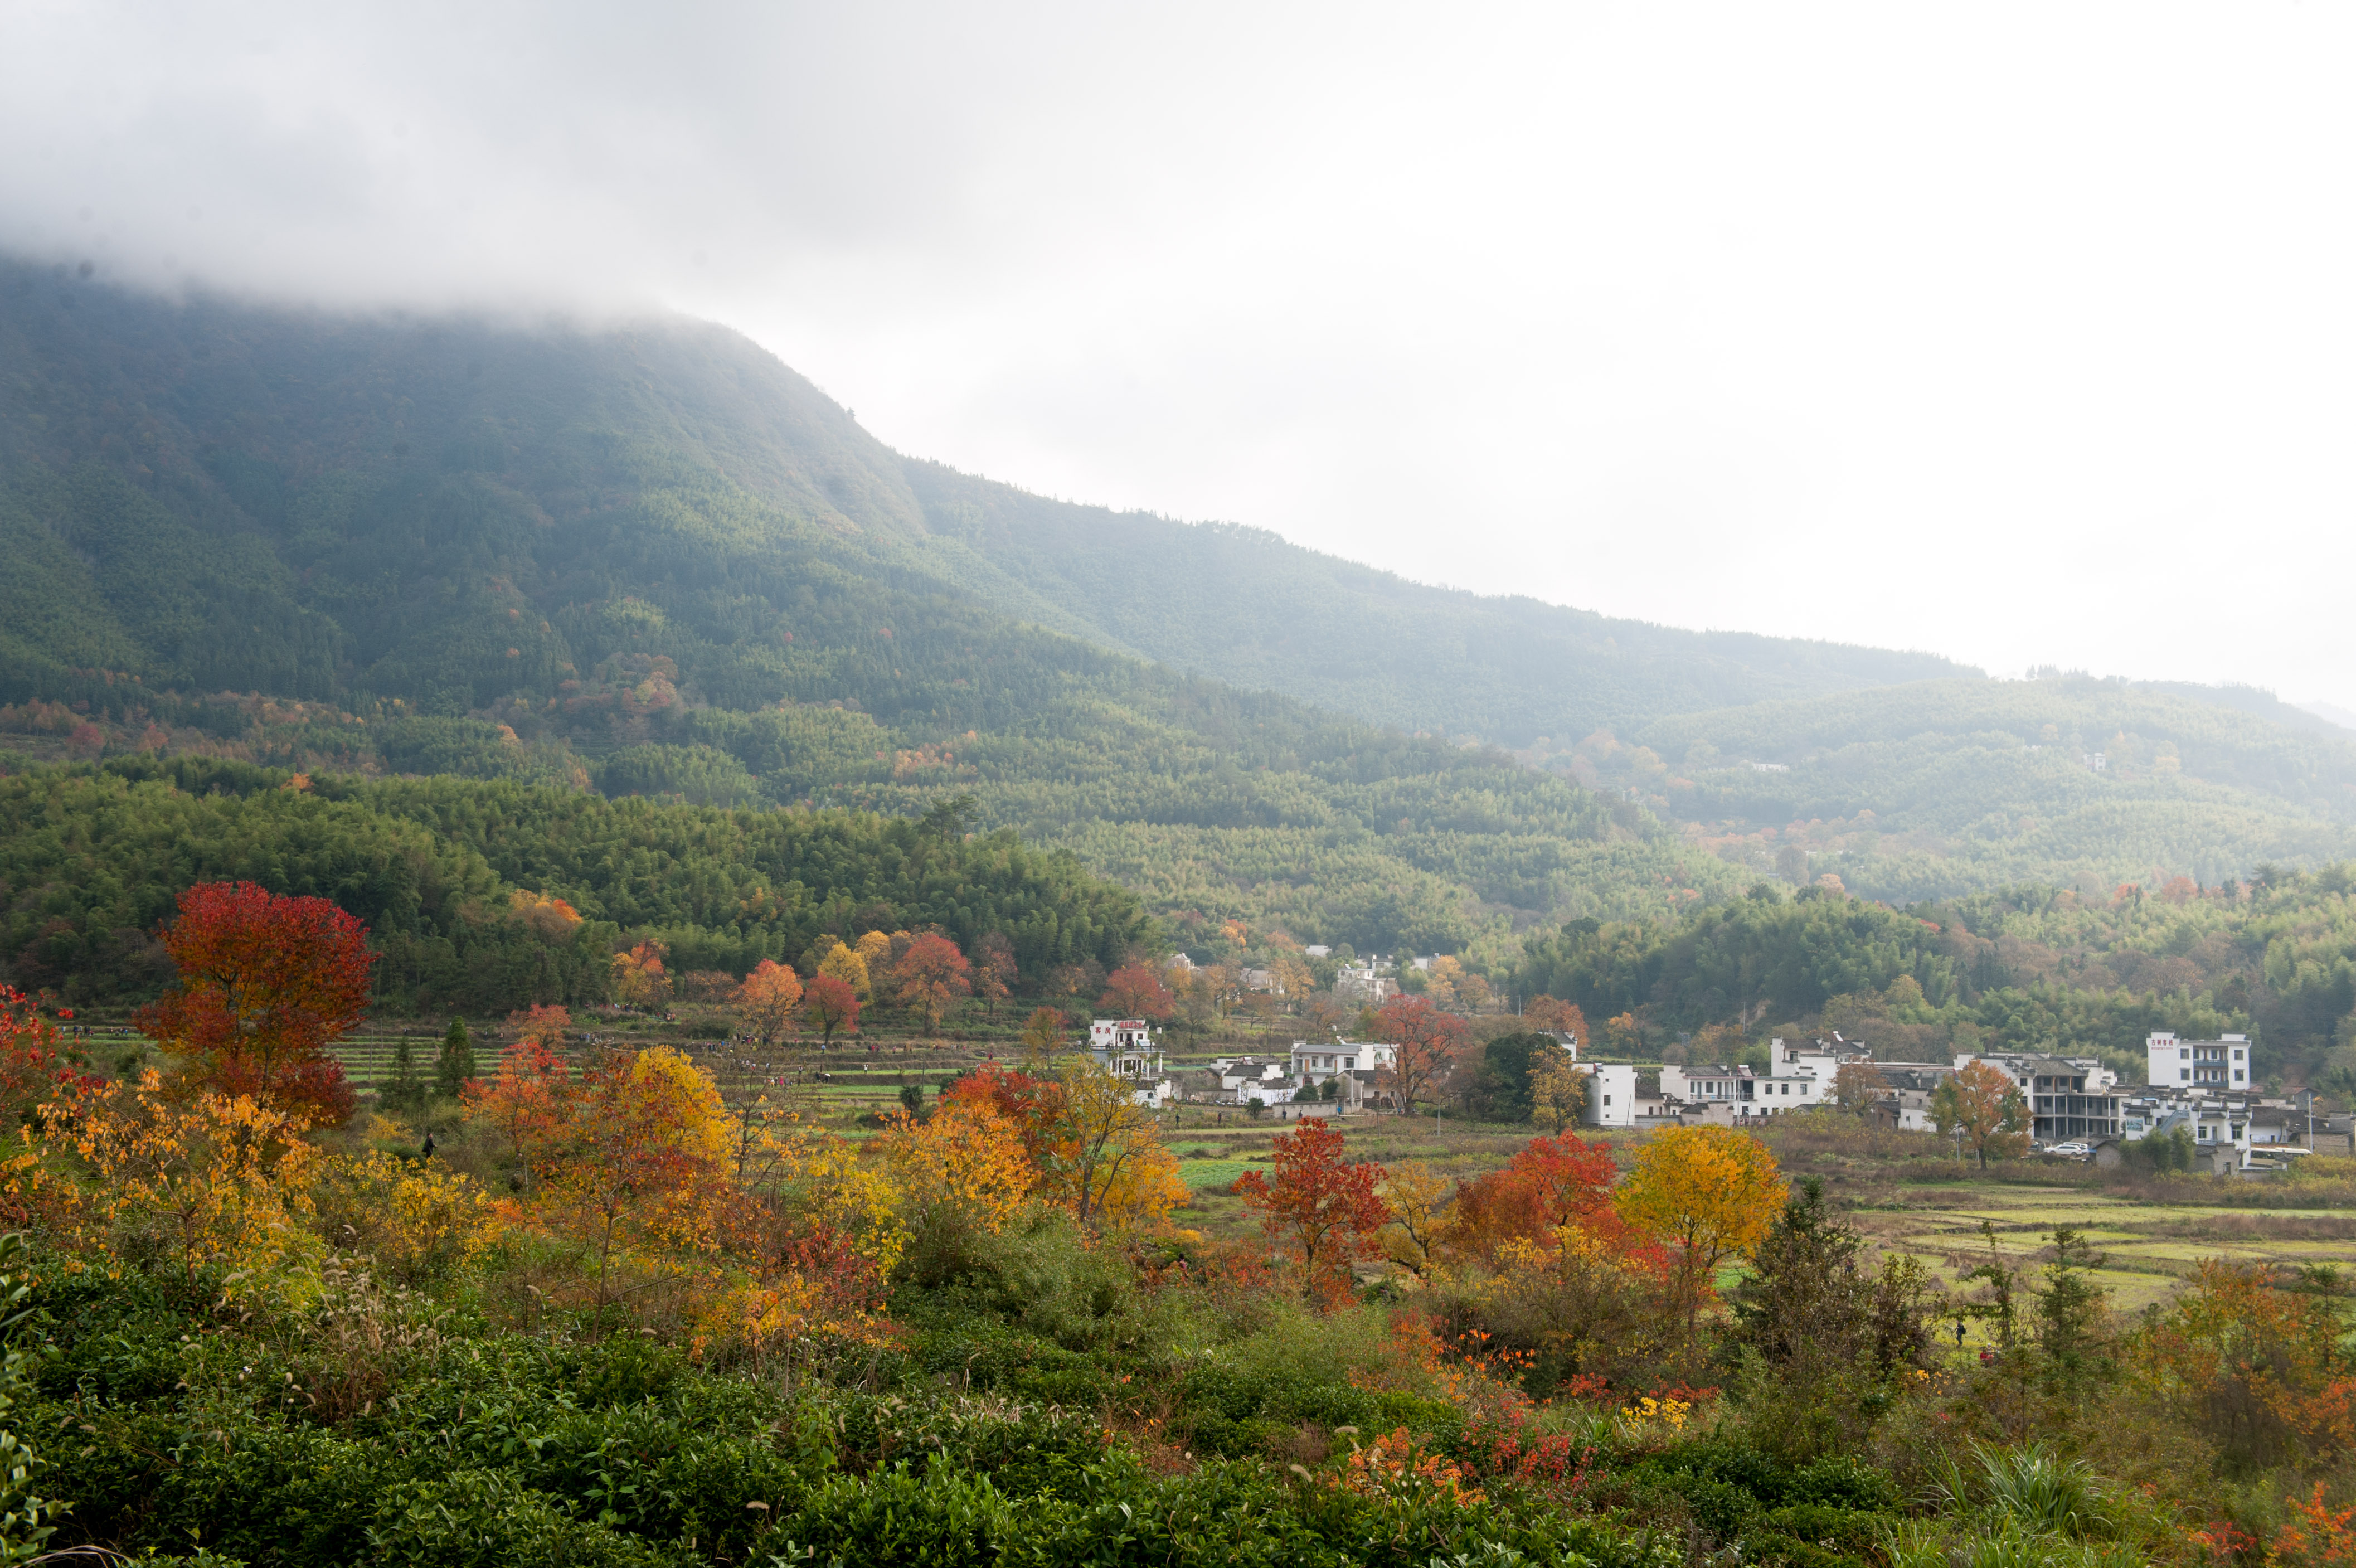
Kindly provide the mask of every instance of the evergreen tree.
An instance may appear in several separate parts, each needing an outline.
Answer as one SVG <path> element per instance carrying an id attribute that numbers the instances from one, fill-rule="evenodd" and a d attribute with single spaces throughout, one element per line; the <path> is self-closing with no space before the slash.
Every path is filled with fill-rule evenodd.
<path id="1" fill-rule="evenodd" d="M 444 1036 L 437 1063 L 436 1088 L 444 1098 L 455 1100 L 466 1083 L 475 1076 L 476 1069 L 470 1036 L 462 1018 L 454 1017 Z"/>
<path id="2" fill-rule="evenodd" d="M 1865 1238 L 1827 1206 L 1820 1178 L 1803 1180 L 1753 1254 L 1753 1270 L 1730 1294 L 1735 1321 L 1730 1345 L 1748 1360 L 1743 1399 L 1783 1457 L 1798 1462 L 1852 1448 L 1887 1406 L 1890 1380 L 1921 1363 L 1930 1353 L 1928 1281 L 1918 1261 L 1888 1256 L 1878 1271 L 1866 1266 Z"/>
<path id="3" fill-rule="evenodd" d="M 2039 1345 L 2051 1359 L 2057 1381 L 2066 1389 L 2077 1386 L 2101 1353 L 2101 1325 L 2107 1304 L 2107 1292 L 2094 1280 L 2091 1272 L 2103 1262 L 2080 1232 L 2071 1227 L 2057 1227 L 2051 1233 L 2054 1255 L 2046 1269 L 2043 1286 L 2034 1291 Z"/>
<path id="4" fill-rule="evenodd" d="M 387 1109 L 402 1114 L 413 1114 L 423 1109 L 426 1094 L 426 1085 L 419 1074 L 411 1044 L 405 1035 L 398 1038 L 394 1050 L 391 1078 L 380 1090 L 380 1100 Z"/>

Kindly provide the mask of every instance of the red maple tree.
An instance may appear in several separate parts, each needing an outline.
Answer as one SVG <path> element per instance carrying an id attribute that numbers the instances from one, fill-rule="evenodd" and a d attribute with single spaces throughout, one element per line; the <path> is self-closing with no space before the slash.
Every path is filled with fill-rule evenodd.
<path id="1" fill-rule="evenodd" d="M 159 937 L 179 970 L 179 987 L 136 1015 L 142 1031 L 187 1059 L 180 1076 L 185 1086 L 236 1094 L 307 1114 L 315 1125 L 340 1125 L 356 1108 L 352 1089 L 327 1047 L 358 1023 L 367 1004 L 372 962 L 362 923 L 325 898 L 279 896 L 252 882 L 198 884 L 180 895 L 178 917 Z"/>
<path id="2" fill-rule="evenodd" d="M 100 1085 L 105 1080 L 79 1071 L 66 1059 L 55 1025 L 38 1013 L 34 1000 L 13 987 L 0 983 L 0 1113 L 11 1125 L 41 1105 L 58 1097 L 59 1091 Z M 60 1010 L 61 1016 L 70 1019 L 71 1010 Z"/>
<path id="3" fill-rule="evenodd" d="M 856 1034 L 860 1005 L 856 992 L 848 983 L 834 975 L 822 972 L 812 977 L 804 989 L 802 1005 L 810 1024 L 821 1031 L 824 1045 L 829 1046 L 838 1029 L 849 1034 Z"/>
<path id="4" fill-rule="evenodd" d="M 1566 1134 L 1532 1139 L 1504 1168 L 1459 1184 L 1453 1213 L 1457 1245 L 1490 1260 L 1505 1241 L 1516 1239 L 1545 1243 L 1555 1230 L 1574 1222 L 1614 1235 L 1618 1230 L 1610 1197 L 1619 1172 L 1609 1146 Z"/>
<path id="5" fill-rule="evenodd" d="M 1470 1034 L 1463 1020 L 1432 1006 L 1422 997 L 1400 996 L 1386 1004 L 1378 1015 L 1376 1037 L 1393 1047 L 1377 1071 L 1376 1086 L 1390 1094 L 1398 1114 L 1408 1115 L 1415 1099 L 1431 1090 L 1451 1072 Z"/>
<path id="6" fill-rule="evenodd" d="M 1273 1141 L 1273 1182 L 1250 1170 L 1237 1179 L 1234 1190 L 1259 1217 L 1269 1237 L 1286 1241 L 1299 1254 L 1308 1294 L 1331 1300 L 1347 1291 L 1349 1262 L 1370 1252 L 1376 1234 L 1389 1216 L 1376 1190 L 1386 1172 L 1375 1162 L 1350 1163 L 1344 1158 L 1347 1140 L 1320 1117 L 1301 1122 L 1293 1133 L 1277 1134 Z"/>
<path id="7" fill-rule="evenodd" d="M 1111 974 L 1098 1004 L 1117 1017 L 1157 1020 L 1167 1019 L 1174 1010 L 1174 998 L 1155 970 L 1143 963 L 1130 963 Z"/>

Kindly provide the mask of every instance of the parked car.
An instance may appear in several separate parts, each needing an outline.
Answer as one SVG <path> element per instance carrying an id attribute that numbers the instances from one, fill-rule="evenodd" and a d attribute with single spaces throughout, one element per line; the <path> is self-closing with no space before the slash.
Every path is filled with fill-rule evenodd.
<path id="1" fill-rule="evenodd" d="M 2043 1152 L 2051 1156 L 2083 1159 L 2092 1156 L 2094 1150 L 2090 1144 L 2078 1141 L 2069 1141 L 2050 1146 Z"/>

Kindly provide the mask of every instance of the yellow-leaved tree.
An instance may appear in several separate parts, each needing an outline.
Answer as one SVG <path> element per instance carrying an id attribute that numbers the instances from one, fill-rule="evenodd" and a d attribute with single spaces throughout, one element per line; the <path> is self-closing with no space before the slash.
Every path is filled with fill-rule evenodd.
<path id="1" fill-rule="evenodd" d="M 1045 1195 L 1069 1208 L 1084 1226 L 1159 1224 L 1187 1195 L 1174 1158 L 1162 1144 L 1152 1114 L 1136 1100 L 1136 1084 L 1108 1074 L 1091 1061 L 1081 1061 L 1065 1071 L 1043 1147 L 1041 1177 Z"/>
<path id="2" fill-rule="evenodd" d="M 304 1137 L 309 1124 L 302 1114 L 263 1105 L 251 1096 L 202 1093 L 185 1102 L 167 1098 L 160 1077 L 151 1069 L 136 1084 L 112 1083 L 83 1095 L 70 1107 L 72 1147 L 91 1179 L 71 1238 L 84 1256 L 114 1273 L 126 1256 L 145 1252 L 169 1259 L 192 1292 L 209 1269 L 220 1269 L 224 1297 L 262 1290 L 289 1262 L 321 1250 L 307 1224 L 320 1155 Z"/>
<path id="3" fill-rule="evenodd" d="M 1448 1224 L 1448 1205 L 1455 1190 L 1455 1183 L 1419 1160 L 1387 1167 L 1376 1190 L 1389 1217 L 1378 1236 L 1387 1257 L 1420 1278 L 1430 1280 L 1441 1272 L 1440 1248 Z"/>
<path id="4" fill-rule="evenodd" d="M 552 1127 L 535 1153 L 532 1173 L 541 1215 L 584 1251 L 594 1268 L 594 1305 L 598 1324 L 621 1294 L 697 1267 L 718 1251 L 734 1187 L 734 1126 L 710 1076 L 675 1049 L 662 1046 L 635 1052 L 615 1051 L 582 1077 L 559 1126 Z"/>
<path id="5" fill-rule="evenodd" d="M 1668 1248 L 1674 1301 L 1684 1318 L 1688 1344 L 1703 1306 L 1714 1296 L 1716 1270 L 1729 1259 L 1747 1255 L 1765 1236 L 1786 1199 L 1785 1187 L 1772 1155 L 1756 1136 L 1726 1126 L 1676 1127 L 1655 1133 L 1643 1144 L 1613 1202 L 1621 1220 L 1635 1234 Z"/>
<path id="6" fill-rule="evenodd" d="M 1033 1073 L 1052 1072 L 1055 1069 L 1055 1058 L 1063 1047 L 1070 1023 L 1059 1010 L 1044 1005 L 1034 1009 L 1027 1019 L 1021 1041 L 1024 1069 Z"/>
<path id="7" fill-rule="evenodd" d="M 316 1196 L 320 1225 L 336 1246 L 368 1253 L 401 1283 L 412 1285 L 447 1274 L 478 1259 L 496 1243 L 504 1226 L 499 1213 L 479 1182 L 441 1162 L 414 1162 L 380 1150 L 356 1156 L 331 1156 L 325 1162 Z"/>
<path id="8" fill-rule="evenodd" d="M 893 1114 L 880 1140 L 894 1188 L 894 1208 L 909 1235 L 920 1274 L 937 1268 L 951 1258 L 964 1236 L 972 1232 L 998 1234 L 1022 1208 L 1037 1176 L 1016 1129 L 1005 1117 L 985 1106 L 944 1100 L 928 1118 L 919 1118 L 903 1110 Z"/>
<path id="9" fill-rule="evenodd" d="M 1588 1080 L 1579 1070 L 1569 1052 L 1551 1044 L 1534 1048 L 1530 1082 L 1533 1119 L 1548 1126 L 1558 1135 L 1580 1116 L 1586 1102 Z"/>
<path id="10" fill-rule="evenodd" d="M 861 1001 L 872 999 L 872 989 L 867 961 L 859 951 L 838 941 L 823 955 L 819 964 L 818 974 L 836 979 L 845 983 Z M 887 950 L 889 938 L 884 940 Z"/>

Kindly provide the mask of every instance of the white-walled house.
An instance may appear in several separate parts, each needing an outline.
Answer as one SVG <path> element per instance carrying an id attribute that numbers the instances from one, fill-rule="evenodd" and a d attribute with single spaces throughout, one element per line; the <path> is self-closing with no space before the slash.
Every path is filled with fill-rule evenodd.
<path id="1" fill-rule="evenodd" d="M 2153 1087 L 2211 1092 L 2245 1090 L 2252 1081 L 2251 1047 L 2245 1035 L 2226 1035 L 2215 1041 L 2180 1039 L 2172 1033 L 2156 1032 L 2147 1036 L 2147 1083 Z"/>
<path id="2" fill-rule="evenodd" d="M 1726 1105 L 1735 1120 L 1814 1107 L 1833 1102 L 1835 1083 L 1830 1076 L 1819 1077 L 1815 1066 L 1783 1063 L 1761 1075 L 1746 1065 L 1685 1068 L 1670 1065 L 1662 1069 L 1661 1087 L 1663 1098 L 1706 1110 L 1714 1105 Z"/>
<path id="3" fill-rule="evenodd" d="M 1378 1007 L 1399 993 L 1397 981 L 1378 972 L 1374 963 L 1370 961 L 1359 964 L 1343 966 L 1337 973 L 1333 988 L 1337 1001 L 1357 1003 L 1362 1005 Z"/>
<path id="4" fill-rule="evenodd" d="M 1727 1066 L 1684 1067 L 1673 1064 L 1662 1068 L 1661 1083 L 1663 1095 L 1695 1106 L 1718 1101 L 1731 1103 L 1740 1099 L 1740 1081 L 1749 1069 Z"/>
<path id="5" fill-rule="evenodd" d="M 1280 1090 L 1287 1099 L 1290 1095 L 1287 1065 L 1281 1061 L 1250 1057 L 1217 1058 L 1210 1067 L 1220 1085 L 1220 1094 L 1231 1103 L 1243 1104 L 1255 1098 L 1270 1103 Z"/>
<path id="6" fill-rule="evenodd" d="M 1396 1047 L 1377 1042 L 1353 1042 L 1338 1037 L 1326 1042 L 1293 1041 L 1290 1055 L 1292 1076 L 1318 1085 L 1330 1078 L 1378 1069 L 1393 1061 Z"/>
<path id="7" fill-rule="evenodd" d="M 1638 1071 L 1632 1064 L 1584 1064 L 1579 1069 L 1586 1079 L 1586 1102 L 1581 1112 L 1582 1121 L 1588 1125 L 1604 1127 L 1625 1127 L 1636 1124 L 1638 1105 Z"/>

